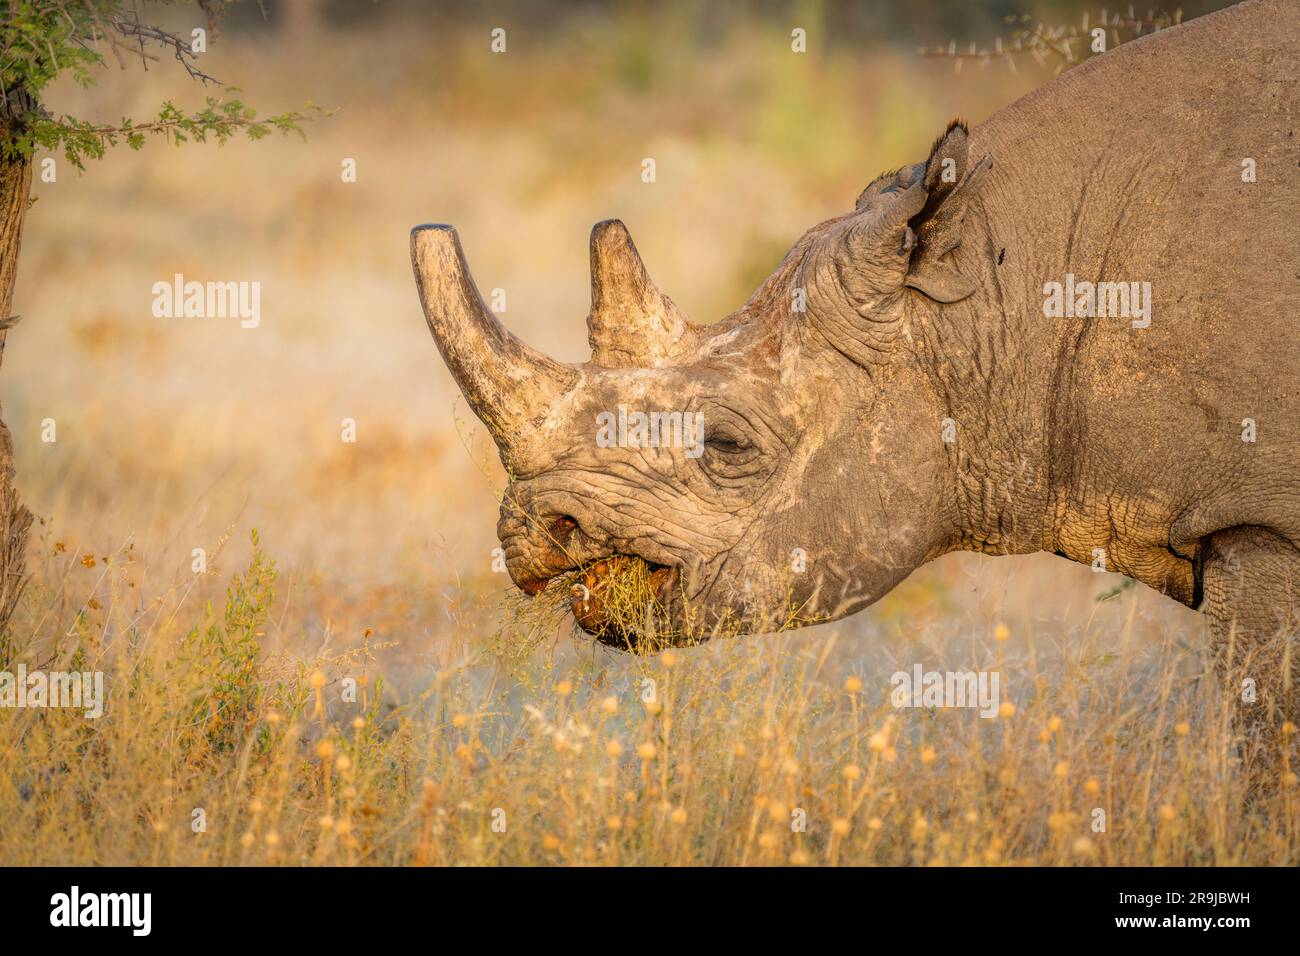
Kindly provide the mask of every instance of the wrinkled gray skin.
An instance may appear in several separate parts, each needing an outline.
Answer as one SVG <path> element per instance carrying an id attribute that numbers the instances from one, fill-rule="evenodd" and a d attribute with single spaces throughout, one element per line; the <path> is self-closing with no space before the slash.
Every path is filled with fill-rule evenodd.
<path id="1" fill-rule="evenodd" d="M 564 367 L 512 338 L 482 306 L 450 227 L 418 227 L 412 254 L 430 327 L 465 396 L 493 433 L 512 476 L 498 529 L 513 580 L 528 591 L 592 558 L 628 553 L 677 571 L 670 611 L 678 625 L 741 621 L 743 630 L 769 627 L 793 602 L 800 622 L 841 617 L 875 602 L 923 562 L 956 548 L 1003 554 L 1048 551 L 1090 565 L 1101 551 L 1107 566 L 1211 616 L 1228 681 L 1255 680 L 1257 726 L 1275 731 L 1282 712 L 1295 717 L 1296 692 L 1286 687 L 1300 586 L 1300 257 L 1295 222 L 1300 203 L 1300 7 L 1294 1 L 1242 4 L 1117 48 L 1070 71 L 970 131 L 954 123 L 928 159 L 871 183 L 853 211 L 809 229 L 744 308 L 713 325 L 693 326 L 651 285 L 620 222 L 602 223 L 593 231 L 592 363 Z M 595 416 L 622 403 L 634 409 L 703 411 L 708 445 L 695 460 L 679 448 L 597 448 Z M 1136 330 L 1129 318 L 1044 318 L 1044 282 L 1065 282 L 1067 272 L 1082 280 L 1151 282 L 1151 326 Z M 1242 160 L 1255 159 L 1258 182 L 1242 182 Z M 807 553 L 806 571 L 792 573 L 793 550 Z M 1246 418 L 1256 422 L 1257 441 L 1241 440 Z M 806 311 L 792 309 L 798 289 L 806 290 Z M 956 441 L 943 441 L 944 419 L 951 419 Z"/>

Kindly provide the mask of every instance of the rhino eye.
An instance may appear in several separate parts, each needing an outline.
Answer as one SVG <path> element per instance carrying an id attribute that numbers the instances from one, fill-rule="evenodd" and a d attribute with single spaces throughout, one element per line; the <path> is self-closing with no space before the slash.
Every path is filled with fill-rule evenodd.
<path id="1" fill-rule="evenodd" d="M 759 413 L 753 410 L 736 408 L 734 404 L 705 400 L 701 408 L 705 423 L 701 453 L 691 473 L 700 474 L 718 491 L 748 489 L 770 476 L 781 460 L 770 452 L 775 446 L 774 437 Z"/>
<path id="2" fill-rule="evenodd" d="M 727 433 L 712 433 L 705 438 L 706 450 L 724 455 L 739 455 L 751 450 L 752 445 L 745 437 Z"/>
<path id="3" fill-rule="evenodd" d="M 705 450 L 700 464 L 715 484 L 723 486 L 743 486 L 767 472 L 770 464 L 762 453 L 762 449 L 743 433 L 729 429 L 720 429 L 705 436 Z"/>

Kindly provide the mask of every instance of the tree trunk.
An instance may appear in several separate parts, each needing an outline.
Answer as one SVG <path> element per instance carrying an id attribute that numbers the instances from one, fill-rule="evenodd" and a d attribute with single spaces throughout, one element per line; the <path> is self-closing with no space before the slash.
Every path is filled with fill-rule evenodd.
<path id="1" fill-rule="evenodd" d="M 12 440 L 0 409 L 0 646 L 5 644 L 10 621 L 25 581 L 26 547 L 33 515 L 22 505 L 14 485 L 15 469 Z M 11 159 L 0 158 L 0 363 L 2 363 L 7 332 L 13 323 L 12 308 L 22 231 L 30 195 L 32 168 L 30 160 L 21 158 Z"/>

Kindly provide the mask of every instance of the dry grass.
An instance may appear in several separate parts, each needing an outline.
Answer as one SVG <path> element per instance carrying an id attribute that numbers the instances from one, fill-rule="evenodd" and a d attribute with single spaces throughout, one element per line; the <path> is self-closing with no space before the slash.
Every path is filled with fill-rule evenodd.
<path id="1" fill-rule="evenodd" d="M 1137 586 L 1101 599 L 1120 581 L 1050 557 L 998 560 L 953 554 L 920 571 L 873 609 L 837 624 L 638 657 L 607 650 L 511 592 L 492 555 L 502 476 L 480 431 L 466 422 L 422 320 L 405 255 L 409 226 L 433 218 L 457 223 L 482 288 L 506 287 L 510 328 L 564 360 L 585 355 L 586 230 L 611 214 L 627 219 L 658 283 L 700 321 L 738 306 L 804 227 L 843 209 L 875 173 L 921 155 L 950 115 L 979 119 L 1048 77 L 998 71 L 954 83 L 949 68 L 884 48 L 792 59 L 783 28 L 737 27 L 697 48 L 678 42 L 673 23 L 628 24 L 596 16 L 537 45 L 514 32 L 510 56 L 489 60 L 481 30 L 350 29 L 298 57 L 272 55 L 269 43 L 231 32 L 208 64 L 268 110 L 314 100 L 343 112 L 311 132 L 311 141 L 115 154 L 88 174 L 37 184 L 4 369 L 4 409 L 17 445 L 18 486 L 38 519 L 29 563 L 33 573 L 0 662 L 106 670 L 109 710 L 96 722 L 60 710 L 0 712 L 0 864 L 73 863 L 1255 863 L 1299 863 L 1293 788 L 1243 813 L 1232 740 L 1205 671 L 1208 654 L 1199 617 Z M 998 669 L 1014 713 L 987 721 L 968 711 L 893 710 L 888 675 L 917 663 L 929 669 Z M 150 316 L 148 289 L 178 271 L 198 279 L 259 279 L 265 285 L 260 329 Z M 91 118 L 146 114 L 160 99 L 199 96 L 162 69 L 60 94 L 59 108 Z M 341 158 L 358 159 L 359 183 L 338 182 Z M 640 182 L 640 158 L 658 158 L 659 182 Z M 257 526 L 280 570 L 246 540 Z M 342 418 L 357 420 L 357 444 L 339 442 Z M 44 417 L 58 421 L 58 443 L 39 442 Z M 192 573 L 193 548 L 207 549 L 207 571 Z"/>
<path id="2" fill-rule="evenodd" d="M 82 607 L 65 633 L 10 649 L 32 667 L 107 670 L 110 711 L 96 722 L 60 709 L 7 713 L 0 739 L 0 859 L 7 865 L 49 862 L 100 864 L 537 864 L 1296 864 L 1300 845 L 1292 786 L 1244 811 L 1228 723 L 1202 675 L 1204 656 L 1174 641 L 1133 641 L 1134 598 L 1121 628 L 1082 626 L 1059 642 L 1031 641 L 998 623 L 962 637 L 883 642 L 865 657 L 829 627 L 793 646 L 782 639 L 733 640 L 641 658 L 577 646 L 533 654 L 529 668 L 485 654 L 473 637 L 455 643 L 455 662 L 436 670 L 420 691 L 403 696 L 387 688 L 375 660 L 385 641 L 366 633 L 355 650 L 310 656 L 269 653 L 261 646 L 278 608 L 275 564 L 255 545 L 248 567 L 232 577 L 224 603 L 187 611 L 181 593 L 142 603 L 135 588 L 140 557 L 131 551 L 101 559 L 63 551 L 57 562 L 68 590 L 82 571 L 102 577 L 103 614 L 124 628 L 98 628 Z M 983 720 L 969 710 L 892 708 L 885 675 L 913 660 L 1000 672 L 1005 698 L 998 718 Z"/>
<path id="3" fill-rule="evenodd" d="M 557 603 L 561 609 L 569 609 L 580 622 L 589 620 L 600 642 L 631 651 L 654 651 L 657 647 L 655 621 L 663 615 L 656 588 L 652 582 L 652 569 L 644 559 L 625 555 L 616 555 L 604 560 L 589 563 L 566 576 L 541 596 Z"/>

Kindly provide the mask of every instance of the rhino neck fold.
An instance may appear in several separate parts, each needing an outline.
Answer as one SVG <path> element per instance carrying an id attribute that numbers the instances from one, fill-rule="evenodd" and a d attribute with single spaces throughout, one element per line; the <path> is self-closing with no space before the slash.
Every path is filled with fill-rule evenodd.
<path id="1" fill-rule="evenodd" d="M 1005 180 L 1022 181 L 1026 173 L 998 160 L 967 216 L 961 244 L 950 256 L 954 266 L 975 283 L 978 291 L 963 301 L 942 305 L 917 294 L 909 295 L 909 327 L 919 329 L 916 356 L 934 389 L 947 430 L 943 448 L 946 459 L 944 501 L 950 511 L 951 536 L 934 551 L 970 550 L 991 554 L 1020 554 L 1054 549 L 1049 512 L 1051 498 L 1047 420 L 1052 401 L 1053 370 L 1058 351 L 1052 326 L 1042 321 L 1040 283 L 1012 251 L 1012 237 L 1034 234 L 1035 224 L 994 219 L 987 212 Z"/>

